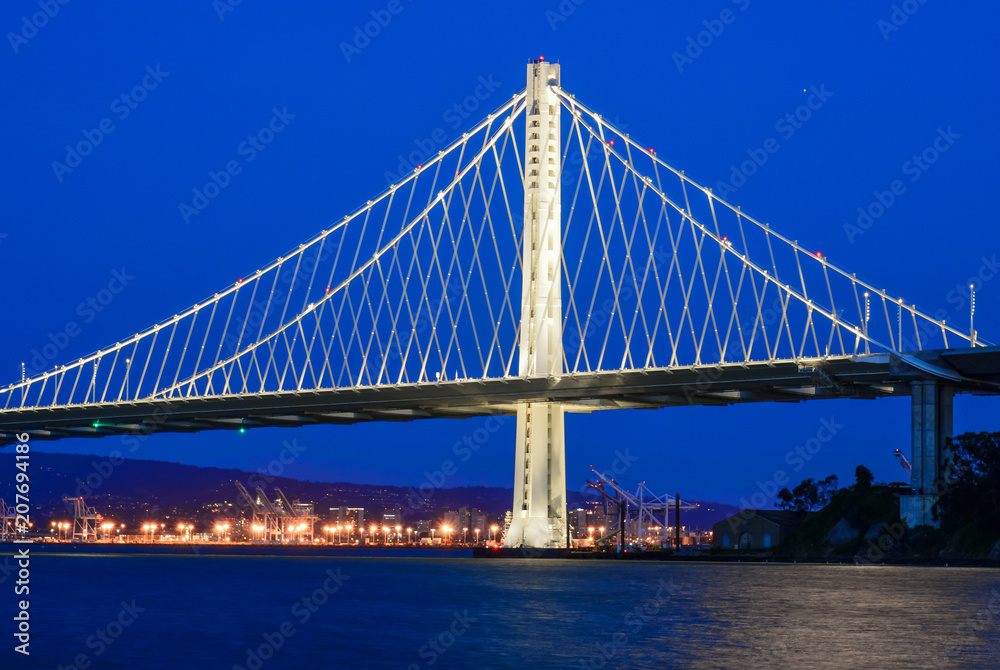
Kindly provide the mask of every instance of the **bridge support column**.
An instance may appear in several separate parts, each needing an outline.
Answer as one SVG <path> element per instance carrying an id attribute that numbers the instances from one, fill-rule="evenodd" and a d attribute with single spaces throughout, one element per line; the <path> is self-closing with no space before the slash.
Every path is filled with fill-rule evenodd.
<path id="1" fill-rule="evenodd" d="M 913 494 L 902 496 L 900 502 L 900 515 L 910 528 L 920 525 L 939 526 L 939 522 L 933 519 L 931 509 L 942 491 L 942 466 L 948 456 L 946 444 L 953 433 L 953 390 L 933 381 L 921 381 L 911 383 L 911 463 L 912 467 L 911 482 Z"/>
<path id="2" fill-rule="evenodd" d="M 559 376 L 563 371 L 561 284 L 561 203 L 560 102 L 549 85 L 559 85 L 559 65 L 538 61 L 528 64 L 526 105 L 525 188 L 522 264 L 522 301 L 520 323 L 519 376 Z M 505 546 L 551 548 L 565 547 L 567 523 L 565 464 L 564 412 L 561 404 L 529 403 L 518 407 L 514 494 L 512 520 L 505 540 Z"/>

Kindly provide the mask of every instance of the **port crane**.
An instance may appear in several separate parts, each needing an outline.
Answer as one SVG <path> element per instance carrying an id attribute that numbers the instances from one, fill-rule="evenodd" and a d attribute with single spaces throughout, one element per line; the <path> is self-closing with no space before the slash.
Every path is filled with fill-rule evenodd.
<path id="1" fill-rule="evenodd" d="M 6 541 L 8 536 L 16 539 L 17 535 L 15 508 L 7 504 L 5 500 L 0 499 L 0 529 L 0 540 Z"/>
<path id="2" fill-rule="evenodd" d="M 305 535 L 310 543 L 312 542 L 314 531 L 314 523 L 317 517 L 309 514 L 302 513 L 279 488 L 275 487 L 275 492 L 282 507 L 285 512 L 285 530 L 291 534 L 299 536 Z"/>
<path id="3" fill-rule="evenodd" d="M 269 502 L 260 487 L 256 488 L 256 498 L 251 495 L 238 479 L 235 484 L 240 494 L 248 504 L 253 514 L 251 538 L 256 539 L 256 533 L 260 528 L 261 538 L 264 542 L 281 541 L 281 516 Z"/>
<path id="4" fill-rule="evenodd" d="M 912 477 L 912 467 L 910 463 L 900 449 L 897 448 L 894 453 L 894 454 L 908 477 Z"/>
<path id="5" fill-rule="evenodd" d="M 103 516 L 97 513 L 95 508 L 87 505 L 83 497 L 67 497 L 62 500 L 69 511 L 73 513 L 74 517 L 72 540 L 85 542 L 98 539 L 97 529 L 99 521 L 103 520 Z"/>
<path id="6" fill-rule="evenodd" d="M 597 470 L 592 465 L 591 469 L 598 481 L 594 482 L 587 481 L 588 486 L 597 490 L 601 493 L 606 506 L 609 501 L 618 507 L 619 524 L 617 528 L 608 529 L 607 533 L 596 540 L 596 544 L 603 545 L 616 535 L 620 535 L 619 543 L 622 547 L 626 542 L 623 529 L 627 530 L 632 523 L 636 523 L 637 528 L 636 535 L 638 544 L 642 543 L 644 524 L 648 523 L 663 528 L 665 536 L 668 530 L 668 512 L 672 507 L 676 511 L 697 509 L 697 504 L 681 500 L 678 495 L 672 499 L 669 495 L 657 496 L 646 486 L 645 482 L 639 482 L 634 493 L 622 486 L 612 478 Z M 678 513 L 675 525 L 675 542 L 680 545 L 680 526 Z M 608 494 L 604 487 L 610 488 L 615 494 L 614 498 Z M 632 510 L 636 511 L 634 518 Z"/>

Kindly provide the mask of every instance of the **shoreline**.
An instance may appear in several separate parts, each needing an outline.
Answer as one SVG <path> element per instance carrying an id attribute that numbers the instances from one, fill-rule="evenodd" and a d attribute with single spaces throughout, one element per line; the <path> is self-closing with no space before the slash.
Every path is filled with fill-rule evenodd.
<path id="1" fill-rule="evenodd" d="M 157 556 L 295 558 L 310 557 L 411 558 L 509 559 L 647 561 L 693 563 L 719 563 L 765 565 L 789 565 L 793 564 L 855 566 L 953 567 L 999 569 L 1000 561 L 962 558 L 936 559 L 921 558 L 899 559 L 875 563 L 820 559 L 808 560 L 777 558 L 762 556 L 680 555 L 656 551 L 618 553 L 610 552 L 579 552 L 560 549 L 531 550 L 479 547 L 427 547 L 413 546 L 363 547 L 231 544 L 223 545 L 212 543 L 164 544 L 41 543 L 0 543 L 0 553 L 9 554 L 29 546 L 32 555 L 71 556 Z"/>

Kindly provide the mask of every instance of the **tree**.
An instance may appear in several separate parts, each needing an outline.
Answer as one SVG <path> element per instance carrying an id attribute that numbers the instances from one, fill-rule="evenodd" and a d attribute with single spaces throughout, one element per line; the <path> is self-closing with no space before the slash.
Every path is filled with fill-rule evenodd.
<path id="1" fill-rule="evenodd" d="M 994 528 L 1000 525 L 1000 433 L 972 432 L 957 436 L 949 441 L 951 456 L 945 466 L 946 476 L 943 493 L 937 506 L 943 526 L 954 530 L 973 522 Z"/>
<path id="2" fill-rule="evenodd" d="M 839 481 L 836 475 L 831 475 L 819 482 L 811 478 L 805 479 L 791 491 L 786 488 L 781 489 L 776 496 L 780 500 L 775 504 L 779 509 L 802 512 L 814 511 L 828 504 L 839 489 Z"/>
<path id="3" fill-rule="evenodd" d="M 872 472 L 865 465 L 858 465 L 855 470 L 856 483 L 855 483 L 854 487 L 856 491 L 864 491 L 869 489 L 874 479 Z"/>
<path id="4" fill-rule="evenodd" d="M 819 483 L 818 501 L 820 508 L 828 504 L 839 490 L 839 478 L 835 475 L 831 475 Z"/>

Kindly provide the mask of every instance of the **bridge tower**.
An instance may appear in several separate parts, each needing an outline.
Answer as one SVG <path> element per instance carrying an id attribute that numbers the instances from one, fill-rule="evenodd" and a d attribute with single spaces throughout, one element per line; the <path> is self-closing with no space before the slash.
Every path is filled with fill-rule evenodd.
<path id="1" fill-rule="evenodd" d="M 950 455 L 947 443 L 953 432 L 953 404 L 954 390 L 935 381 L 917 381 L 911 383 L 911 460 L 912 466 L 911 479 L 912 495 L 900 496 L 900 515 L 911 529 L 919 524 L 939 527 L 939 520 L 934 520 L 931 509 L 945 489 L 943 466 Z"/>
<path id="2" fill-rule="evenodd" d="M 525 190 L 522 261 L 522 299 L 519 340 L 519 376 L 557 376 L 563 373 L 562 315 L 561 290 L 561 202 L 560 101 L 551 86 L 560 84 L 560 66 L 540 60 L 530 62 L 527 69 L 526 134 L 524 177 Z M 562 405 L 546 403 L 527 403 L 518 407 L 513 515 L 505 543 L 509 547 L 565 547 L 567 524 L 565 470 L 564 411 Z"/>

